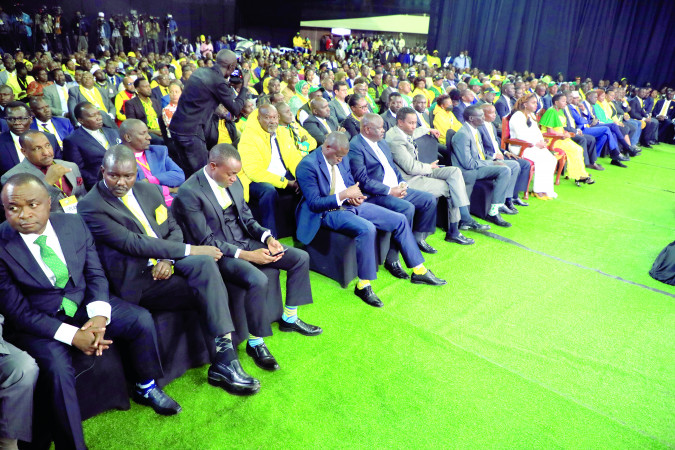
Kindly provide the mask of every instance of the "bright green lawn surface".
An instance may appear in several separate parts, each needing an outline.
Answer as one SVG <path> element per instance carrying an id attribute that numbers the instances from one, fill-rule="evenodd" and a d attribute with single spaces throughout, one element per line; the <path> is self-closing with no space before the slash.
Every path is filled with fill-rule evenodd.
<path id="1" fill-rule="evenodd" d="M 660 145 L 627 163 L 628 169 L 615 168 L 603 159 L 607 171 L 591 173 L 598 183 L 579 188 L 566 179 L 556 188 L 560 198 L 546 202 L 533 198 L 518 216 L 504 216 L 514 224 L 510 229 L 492 228 L 494 233 L 524 245 L 535 252 L 476 233 L 466 232 L 477 241 L 473 246 L 446 244 L 441 230 L 427 240 L 440 252 L 427 257 L 427 265 L 449 283 L 441 288 L 418 286 L 394 278 L 381 268 L 373 287 L 385 304 L 382 310 L 369 307 L 352 295 L 353 285 L 343 291 L 335 281 L 311 273 L 315 304 L 300 309 L 305 321 L 323 326 L 325 334 L 314 338 L 280 332 L 265 341 L 282 368 L 271 374 L 258 369 L 239 346 L 243 367 L 262 381 L 261 393 L 249 398 L 234 397 L 206 383 L 206 367 L 191 370 L 165 388 L 184 408 L 177 417 L 159 417 L 147 408 L 132 404 L 131 411 L 111 411 L 84 422 L 85 436 L 91 449 L 114 448 L 392 448 L 662 448 L 675 446 L 675 288 L 655 281 L 647 274 L 657 254 L 675 238 L 675 146 Z"/>

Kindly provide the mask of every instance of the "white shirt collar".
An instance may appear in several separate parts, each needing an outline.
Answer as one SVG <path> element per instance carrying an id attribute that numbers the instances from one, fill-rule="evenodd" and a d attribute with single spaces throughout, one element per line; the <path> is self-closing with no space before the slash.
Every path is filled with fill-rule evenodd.
<path id="1" fill-rule="evenodd" d="M 34 244 L 36 239 L 40 236 L 43 235 L 47 236 L 48 241 L 52 238 L 57 238 L 55 231 L 52 226 L 50 221 L 48 220 L 46 227 L 43 233 L 39 234 L 34 233 L 26 234 L 19 233 L 22 238 L 26 244 Z"/>

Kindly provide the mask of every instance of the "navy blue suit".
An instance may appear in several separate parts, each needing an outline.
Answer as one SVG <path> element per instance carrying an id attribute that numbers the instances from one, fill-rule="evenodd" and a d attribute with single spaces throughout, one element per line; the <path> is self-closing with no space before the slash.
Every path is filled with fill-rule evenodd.
<path id="1" fill-rule="evenodd" d="M 349 155 L 351 171 L 355 180 L 360 183 L 360 190 L 368 197 L 367 202 L 379 205 L 396 212 L 404 214 L 408 220 L 414 232 L 434 233 L 436 224 L 436 201 L 434 196 L 429 193 L 408 188 L 406 197 L 400 198 L 389 195 L 390 187 L 382 183 L 385 173 L 384 168 L 374 151 L 360 133 L 350 141 Z M 405 181 L 394 163 L 391 152 L 385 140 L 381 140 L 376 144 L 386 157 L 388 163 L 395 172 L 399 183 Z"/>
<path id="2" fill-rule="evenodd" d="M 507 99 L 503 94 L 495 103 L 495 108 L 500 118 L 506 117 L 512 110 L 514 103 L 511 99 Z"/>
<path id="3" fill-rule="evenodd" d="M 168 147 L 159 145 L 150 145 L 145 151 L 145 155 L 152 175 L 157 178 L 162 186 L 177 187 L 181 185 L 185 180 L 185 176 L 183 171 L 168 155 Z M 144 180 L 146 177 L 143 170 L 137 170 L 137 180 Z"/>
<path id="4" fill-rule="evenodd" d="M 303 159 L 296 168 L 296 177 L 302 191 L 303 196 L 296 210 L 297 236 L 300 241 L 306 244 L 310 244 L 321 226 L 352 236 L 356 242 L 358 273 L 359 278 L 367 280 L 375 280 L 377 275 L 377 264 L 375 258 L 375 249 L 376 229 L 392 232 L 394 238 L 400 247 L 407 266 L 414 267 L 424 262 L 411 231 L 408 221 L 403 215 L 374 204 L 364 203 L 355 207 L 346 202 L 339 204 L 335 195 L 330 194 L 331 171 L 322 152 L 322 148 L 318 148 Z M 349 158 L 345 157 L 337 166 L 346 188 L 355 184 L 351 174 Z"/>
<path id="5" fill-rule="evenodd" d="M 60 117 L 52 117 L 51 121 L 58 134 L 59 139 L 62 141 L 73 132 L 74 132 L 74 128 L 72 124 L 68 119 Z M 30 126 L 30 129 L 44 131 L 42 128 L 38 127 L 37 118 L 34 118 Z M 62 150 L 61 146 L 58 148 Z"/>
<path id="6" fill-rule="evenodd" d="M 100 168 L 106 149 L 93 137 L 80 126 L 69 136 L 64 140 L 63 159 L 75 163 L 79 167 L 86 187 L 88 192 L 96 184 L 100 176 Z M 111 128 L 103 127 L 102 130 L 110 146 L 122 143 L 121 142 L 118 131 Z"/>
<path id="7" fill-rule="evenodd" d="M 636 96 L 629 100 L 629 105 L 631 109 L 629 112 L 630 118 L 637 120 L 645 120 L 646 125 L 642 132 L 641 141 L 645 144 L 651 141 L 657 141 L 658 124 L 658 120 L 648 117 L 649 115 L 646 110 L 647 102 L 646 98 L 641 105 L 639 98 Z"/>
<path id="8" fill-rule="evenodd" d="M 513 159 L 507 158 L 505 155 L 504 160 L 508 165 L 514 162 L 519 165 L 520 169 L 516 179 L 512 195 L 513 198 L 517 197 L 519 192 L 527 192 L 531 162 L 525 158 Z M 494 148 L 491 138 L 487 131 L 486 127 L 492 127 L 493 133 L 496 139 L 498 140 L 497 131 L 493 123 L 489 122 L 485 122 L 483 126 L 478 127 L 478 131 L 482 139 L 485 155 L 488 160 L 493 159 L 494 155 L 498 149 Z M 507 192 L 507 196 L 512 194 Z M 499 146 L 499 141 L 496 142 Z"/>
<path id="9" fill-rule="evenodd" d="M 56 448 L 85 448 L 80 412 L 75 385 L 76 381 L 71 359 L 73 351 L 78 350 L 54 339 L 56 331 L 64 323 L 79 327 L 89 320 L 86 305 L 96 301 L 108 302 L 111 307 L 111 321 L 106 327 L 106 337 L 117 342 L 116 337 L 126 341 L 138 382 L 162 377 L 154 324 L 151 315 L 143 309 L 110 296 L 108 283 L 98 257 L 92 236 L 81 218 L 76 215 L 53 213 L 49 220 L 58 238 L 69 273 L 69 280 L 62 289 L 52 285 L 21 237 L 7 222 L 0 225 L 0 290 L 3 294 L 0 300 L 0 309 L 14 332 L 10 336 L 11 342 L 31 355 L 40 367 L 39 387 L 49 398 L 42 398 L 43 407 L 35 409 L 34 430 L 41 430 L 32 437 L 36 448 L 48 447 L 50 436 L 47 430 L 53 429 Z M 72 319 L 58 309 L 64 296 L 79 305 L 77 311 Z"/>
<path id="10" fill-rule="evenodd" d="M 9 170 L 15 166 L 20 162 L 14 141 L 9 131 L 0 133 L 0 176 L 4 175 Z M 61 150 L 55 137 L 49 133 L 45 133 L 50 143 L 54 150 L 54 159 L 63 159 Z"/>

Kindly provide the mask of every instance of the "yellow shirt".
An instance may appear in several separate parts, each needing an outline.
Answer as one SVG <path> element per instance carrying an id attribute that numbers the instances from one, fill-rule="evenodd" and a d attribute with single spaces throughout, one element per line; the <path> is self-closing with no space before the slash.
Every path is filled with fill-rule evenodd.
<path id="1" fill-rule="evenodd" d="M 446 144 L 446 135 L 448 130 L 451 129 L 456 132 L 462 127 L 462 123 L 458 120 L 452 111 L 446 111 L 437 105 L 433 112 L 434 116 L 433 121 L 433 128 L 437 129 L 440 133 L 439 142 L 444 145 Z"/>

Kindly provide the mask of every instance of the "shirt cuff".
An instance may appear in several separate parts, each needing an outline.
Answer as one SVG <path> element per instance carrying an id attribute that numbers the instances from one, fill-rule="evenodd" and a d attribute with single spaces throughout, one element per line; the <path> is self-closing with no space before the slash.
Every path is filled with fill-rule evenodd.
<path id="1" fill-rule="evenodd" d="M 104 301 L 94 301 L 86 305 L 88 317 L 92 318 L 96 316 L 102 316 L 107 318 L 106 325 L 110 324 L 111 318 L 111 306 L 108 302 Z"/>
<path id="2" fill-rule="evenodd" d="M 340 199 L 340 195 L 339 194 L 335 194 L 336 200 L 338 207 L 342 206 L 342 205 L 346 199 Z"/>
<path id="3" fill-rule="evenodd" d="M 190 256 L 191 249 L 191 245 L 190 244 L 186 244 L 185 257 Z"/>
<path id="4" fill-rule="evenodd" d="M 240 249 L 238 249 L 235 251 L 234 258 L 239 258 L 240 255 L 242 250 Z"/>
<path id="5" fill-rule="evenodd" d="M 54 336 L 54 339 L 67 345 L 71 345 L 75 335 L 80 328 L 64 323 L 62 323 L 57 330 Z"/>
<path id="6" fill-rule="evenodd" d="M 264 245 L 266 243 L 266 239 L 273 234 L 270 233 L 272 232 L 268 230 L 266 231 L 265 231 L 261 237 L 261 241 Z"/>

